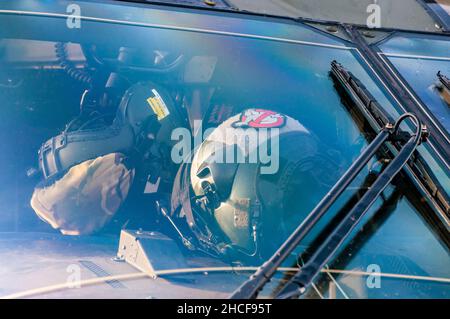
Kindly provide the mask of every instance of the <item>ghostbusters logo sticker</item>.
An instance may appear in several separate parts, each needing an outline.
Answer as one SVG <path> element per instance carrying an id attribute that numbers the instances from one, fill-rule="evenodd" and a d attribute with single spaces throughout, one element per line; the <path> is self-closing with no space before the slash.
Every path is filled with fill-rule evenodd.
<path id="1" fill-rule="evenodd" d="M 250 127 L 255 128 L 278 128 L 284 126 L 286 121 L 286 117 L 279 113 L 273 111 L 262 109 L 247 109 L 241 113 L 240 120 L 232 124 L 234 128 L 246 128 Z"/>

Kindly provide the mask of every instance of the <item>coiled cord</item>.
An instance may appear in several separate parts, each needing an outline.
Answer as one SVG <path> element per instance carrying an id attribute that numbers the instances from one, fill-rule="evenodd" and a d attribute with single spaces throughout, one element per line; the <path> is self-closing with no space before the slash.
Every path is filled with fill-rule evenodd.
<path id="1" fill-rule="evenodd" d="M 93 82 L 93 78 L 89 73 L 84 70 L 78 69 L 73 63 L 69 61 L 66 49 L 65 43 L 59 42 L 55 44 L 55 51 L 56 57 L 60 65 L 65 72 L 72 78 L 76 80 L 89 86 L 91 86 Z"/>

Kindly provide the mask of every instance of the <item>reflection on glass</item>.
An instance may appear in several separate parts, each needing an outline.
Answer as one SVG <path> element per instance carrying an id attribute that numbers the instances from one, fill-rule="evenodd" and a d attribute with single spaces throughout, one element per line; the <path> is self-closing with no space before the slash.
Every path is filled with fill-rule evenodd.
<path id="1" fill-rule="evenodd" d="M 264 108 L 285 114 L 298 121 L 320 141 L 320 150 L 334 159 L 340 170 L 344 171 L 360 153 L 370 139 L 369 129 L 354 120 L 353 112 L 345 107 L 335 89 L 329 75 L 331 61 L 337 60 L 359 78 L 378 101 L 393 115 L 397 113 L 388 96 L 362 63 L 358 54 L 343 42 L 303 26 L 288 24 L 238 20 L 229 27 L 235 32 L 239 21 L 246 32 L 239 35 L 214 32 L 127 25 L 89 21 L 83 24 L 82 32 L 65 37 L 54 31 L 65 26 L 65 20 L 30 16 L 28 22 L 38 20 L 47 27 L 45 32 L 33 32 L 27 23 L 14 25 L 13 34 L 0 40 L 0 98 L 3 104 L 0 109 L 0 140 L 3 150 L 0 154 L 0 232 L 43 232 L 57 234 L 54 230 L 36 217 L 29 203 L 35 188 L 48 189 L 50 184 L 39 184 L 43 177 L 35 174 L 38 150 L 45 141 L 65 130 L 77 129 L 85 125 L 72 120 L 80 114 L 80 109 L 100 106 L 100 114 L 115 111 L 126 98 L 125 92 L 131 87 L 150 83 L 173 99 L 175 109 L 165 110 L 156 94 L 146 100 L 161 119 L 176 109 L 187 118 L 186 127 L 202 119 L 205 128 L 217 126 L 227 118 L 249 108 Z M 358 234 L 325 273 L 333 281 L 319 281 L 315 288 L 323 297 L 340 296 L 356 298 L 369 297 L 448 297 L 448 286 L 436 281 L 431 282 L 382 277 L 382 289 L 370 290 L 365 286 L 366 274 L 337 273 L 332 271 L 367 271 L 368 265 L 378 265 L 382 273 L 449 278 L 450 264 L 447 243 L 439 236 L 435 225 L 423 216 L 434 215 L 430 207 L 412 197 L 399 186 L 379 200 L 368 218 L 362 235 Z M 102 208 L 114 215 L 96 235 L 117 234 L 122 227 L 153 227 L 156 213 L 152 199 L 143 195 L 141 190 L 150 187 L 146 176 L 140 180 L 142 188 L 129 187 L 131 173 L 125 175 L 120 156 L 105 156 L 103 163 L 114 163 L 117 169 L 112 172 L 104 170 L 109 177 L 119 175 L 126 180 L 126 187 L 105 188 L 98 198 Z M 344 205 L 345 201 L 364 189 L 369 169 L 381 164 L 374 160 L 358 179 L 332 214 L 321 223 L 324 228 Z M 312 194 L 307 184 L 299 198 L 308 199 L 308 205 L 299 205 L 303 215 L 291 217 L 290 231 L 326 192 Z M 100 116 L 86 126 L 93 132 L 114 123 L 109 117 Z M 86 162 L 76 174 L 64 176 L 104 176 L 88 173 L 97 162 Z M 82 201 L 86 197 L 66 191 L 66 203 Z M 198 24 L 191 16 L 178 13 L 182 19 L 177 23 Z M 328 183 L 328 189 L 340 176 L 335 172 L 329 172 L 333 180 Z M 158 22 L 164 23 L 168 20 L 164 13 L 158 11 Z M 167 176 L 173 176 L 178 167 L 167 166 Z M 131 15 L 136 19 L 146 16 L 134 8 Z M 115 6 L 111 11 L 103 14 L 121 15 Z M 267 29 L 275 38 L 261 38 Z M 88 4 L 91 15 L 99 8 Z M 157 164 L 166 169 L 167 161 L 160 160 Z M 49 222 L 48 213 L 39 216 Z M 170 144 L 170 133 L 163 137 Z M 72 190 L 69 177 L 66 185 Z M 47 206 L 40 211 L 52 211 Z"/>

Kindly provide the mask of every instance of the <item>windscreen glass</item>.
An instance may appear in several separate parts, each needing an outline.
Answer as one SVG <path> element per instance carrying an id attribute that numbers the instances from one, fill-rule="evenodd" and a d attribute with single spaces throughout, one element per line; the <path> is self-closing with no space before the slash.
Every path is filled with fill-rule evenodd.
<path id="1" fill-rule="evenodd" d="M 346 42 L 304 25 L 252 17 L 169 10 L 144 6 L 98 5 L 90 1 L 81 5 L 82 20 L 68 20 L 64 5 L 39 4 L 33 7 L 21 2 L 0 4 L 0 145 L 0 231 L 38 242 L 38 246 L 19 244 L 14 247 L 5 238 L 0 253 L 8 254 L 35 251 L 41 258 L 30 262 L 31 269 L 45 268 L 55 255 L 46 256 L 45 248 L 68 242 L 67 236 L 82 236 L 78 244 L 88 241 L 82 256 L 90 256 L 89 245 L 104 245 L 107 252 L 114 250 L 121 229 L 161 230 L 179 241 L 177 234 L 156 210 L 155 199 L 170 198 L 180 161 L 174 159 L 173 147 L 180 132 L 188 132 L 190 142 L 203 141 L 205 130 L 217 127 L 231 117 L 241 115 L 240 120 L 249 124 L 247 109 L 260 114 L 252 121 L 262 127 L 279 123 L 280 115 L 296 121 L 298 131 L 307 132 L 317 141 L 317 150 L 334 163 L 321 167 L 328 180 L 317 187 L 304 179 L 299 196 L 291 193 L 287 203 L 300 212 L 287 219 L 284 231 L 291 232 L 319 201 L 374 137 L 375 133 L 343 99 L 330 75 L 331 62 L 336 60 L 358 78 L 393 118 L 399 114 L 398 107 L 353 46 Z M 401 176 L 379 199 L 343 249 L 315 285 L 310 297 L 362 298 L 401 297 L 449 297 L 450 260 L 444 227 L 431 203 L 406 176 Z M 307 248 L 315 245 L 343 210 L 366 190 L 371 177 L 388 163 L 388 151 L 379 151 L 299 251 L 307 259 Z M 412 59 L 421 75 L 405 69 L 405 77 L 420 77 L 419 91 L 424 93 L 431 106 L 446 112 L 440 95 L 431 89 L 436 71 L 446 72 L 446 60 Z M 46 275 L 38 280 L 14 281 L 23 269 L 18 258 L 1 258 L 0 292 L 6 294 L 34 287 L 43 280 L 51 284 L 59 277 Z M 213 273 L 208 279 L 207 289 L 227 293 L 248 276 L 220 275 L 215 287 Z M 445 180 L 447 173 L 441 162 L 422 145 L 421 150 Z M 381 272 L 381 288 L 366 286 L 372 268 Z M 392 62 L 403 71 L 404 59 L 392 56 Z M 184 218 L 179 219 L 179 229 L 188 228 Z M 61 264 L 55 264 L 55 272 L 66 270 Z M 202 258 L 190 263 L 202 266 Z M 234 225 L 241 221 L 237 216 Z"/>

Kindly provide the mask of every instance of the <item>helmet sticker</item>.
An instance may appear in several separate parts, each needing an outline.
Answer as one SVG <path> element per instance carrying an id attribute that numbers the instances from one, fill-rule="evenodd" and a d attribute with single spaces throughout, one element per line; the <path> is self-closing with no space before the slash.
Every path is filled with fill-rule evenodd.
<path id="1" fill-rule="evenodd" d="M 154 89 L 152 89 L 153 97 L 150 97 L 146 100 L 149 104 L 153 111 L 157 116 L 158 121 L 160 121 L 169 115 L 170 113 L 168 108 L 164 101 L 158 92 Z"/>
<path id="2" fill-rule="evenodd" d="M 284 126 L 286 121 L 286 117 L 279 113 L 273 111 L 262 109 L 247 109 L 241 113 L 240 120 L 232 124 L 234 128 L 244 128 L 248 127 L 257 128 L 278 128 Z"/>

